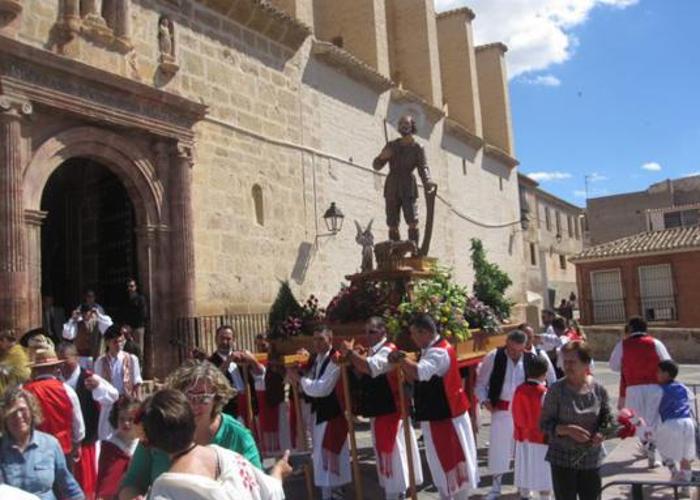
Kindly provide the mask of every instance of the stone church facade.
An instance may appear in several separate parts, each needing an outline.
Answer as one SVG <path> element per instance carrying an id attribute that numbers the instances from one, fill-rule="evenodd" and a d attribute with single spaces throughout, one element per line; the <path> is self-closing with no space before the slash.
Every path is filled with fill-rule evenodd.
<path id="1" fill-rule="evenodd" d="M 382 187 L 386 172 L 375 173 L 370 166 L 386 140 L 397 137 L 395 124 L 407 112 L 417 117 L 419 139 L 439 188 L 431 253 L 470 285 L 469 238 L 482 238 L 490 257 L 513 277 L 512 298 L 522 304 L 525 286 L 517 175 L 502 44 L 474 47 L 471 24 L 475 15 L 467 8 L 436 15 L 430 0 L 0 0 L 0 321 L 3 327 L 24 329 L 41 324 L 41 295 L 53 295 L 70 312 L 86 286 L 96 286 L 106 302 L 119 299 L 125 277 L 135 275 L 149 299 L 158 365 L 166 366 L 175 317 L 265 311 L 274 299 L 279 279 L 289 279 L 300 297 L 312 293 L 329 299 L 341 282 L 361 265 L 353 219 L 365 225 L 374 218 L 375 239 L 386 238 Z M 344 228 L 337 236 L 325 236 L 323 213 L 332 201 L 347 215 Z"/>

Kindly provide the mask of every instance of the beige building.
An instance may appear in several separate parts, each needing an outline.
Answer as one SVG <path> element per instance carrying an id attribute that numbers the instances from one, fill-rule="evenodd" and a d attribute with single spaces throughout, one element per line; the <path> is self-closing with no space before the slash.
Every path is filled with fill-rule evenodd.
<path id="1" fill-rule="evenodd" d="M 568 299 L 571 293 L 577 293 L 576 267 L 570 262 L 570 258 L 581 253 L 583 246 L 582 226 L 584 210 L 539 188 L 538 183 L 525 175 L 519 174 L 521 212 L 523 220 L 523 248 L 525 264 L 527 269 L 527 293 L 528 303 L 543 308 L 551 308 L 558 307 L 562 299 Z"/>
<path id="2" fill-rule="evenodd" d="M 650 230 L 658 230 L 679 227 L 688 227 L 696 225 L 700 219 L 698 209 L 700 205 L 700 176 L 691 176 L 673 180 L 669 179 L 652 185 L 644 191 L 633 192 L 616 195 L 587 199 L 587 222 L 586 241 L 591 245 L 597 245 Z"/>
<path id="3" fill-rule="evenodd" d="M 266 310 L 275 296 L 279 279 L 290 278 L 300 297 L 313 292 L 328 300 L 346 275 L 357 270 L 361 260 L 351 220 L 375 221 L 377 241 L 385 238 L 382 187 L 386 172 L 374 173 L 370 163 L 384 145 L 386 122 L 390 139 L 397 136 L 393 125 L 407 112 L 417 117 L 418 134 L 439 189 L 431 254 L 455 269 L 457 280 L 470 284 L 469 238 L 481 237 L 491 258 L 513 277 L 512 298 L 522 304 L 526 288 L 519 224 L 518 186 L 503 44 L 474 47 L 471 25 L 475 15 L 467 8 L 436 15 L 431 0 L 147 0 L 0 0 L 0 165 L 0 322 L 22 329 L 41 324 L 40 293 L 52 293 L 65 308 L 75 307 L 85 286 L 97 286 L 103 304 L 116 312 L 123 301 L 124 278 L 134 274 L 150 298 L 152 339 L 159 347 L 158 365 L 165 366 L 175 318 Z M 323 214 L 332 201 L 346 214 L 345 229 L 333 237 L 324 237 Z"/>

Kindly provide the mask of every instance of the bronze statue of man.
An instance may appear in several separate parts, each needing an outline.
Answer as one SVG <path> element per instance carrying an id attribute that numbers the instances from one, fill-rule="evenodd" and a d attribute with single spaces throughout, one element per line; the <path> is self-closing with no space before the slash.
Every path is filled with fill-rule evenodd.
<path id="1" fill-rule="evenodd" d="M 429 193 L 435 191 L 436 185 L 431 179 L 430 172 L 426 162 L 424 150 L 412 137 L 416 132 L 416 125 L 413 116 L 404 116 L 399 119 L 398 128 L 401 138 L 388 142 L 379 155 L 373 162 L 373 168 L 378 171 L 388 162 L 390 170 L 385 183 L 384 191 L 387 225 L 389 229 L 389 239 L 393 241 L 400 241 L 399 227 L 401 210 L 408 225 L 408 239 L 415 243 L 420 248 L 418 222 L 418 187 L 413 171 L 417 169 L 423 184 Z"/>

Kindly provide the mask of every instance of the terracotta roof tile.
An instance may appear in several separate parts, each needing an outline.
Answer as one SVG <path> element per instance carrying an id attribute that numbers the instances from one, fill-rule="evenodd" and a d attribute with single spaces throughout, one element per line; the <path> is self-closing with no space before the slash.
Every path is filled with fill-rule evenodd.
<path id="1" fill-rule="evenodd" d="M 688 249 L 700 248 L 700 226 L 668 229 L 656 231 L 645 232 L 587 248 L 571 259 L 573 262 L 602 259 L 650 253 Z"/>

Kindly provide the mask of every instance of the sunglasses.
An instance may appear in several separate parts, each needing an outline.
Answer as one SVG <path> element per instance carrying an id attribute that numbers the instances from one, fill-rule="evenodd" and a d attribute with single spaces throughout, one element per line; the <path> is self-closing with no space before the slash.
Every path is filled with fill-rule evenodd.
<path id="1" fill-rule="evenodd" d="M 211 402 L 216 398 L 216 394 L 212 393 L 196 393 L 198 394 L 188 392 L 186 395 L 191 404 L 207 404 Z"/>

